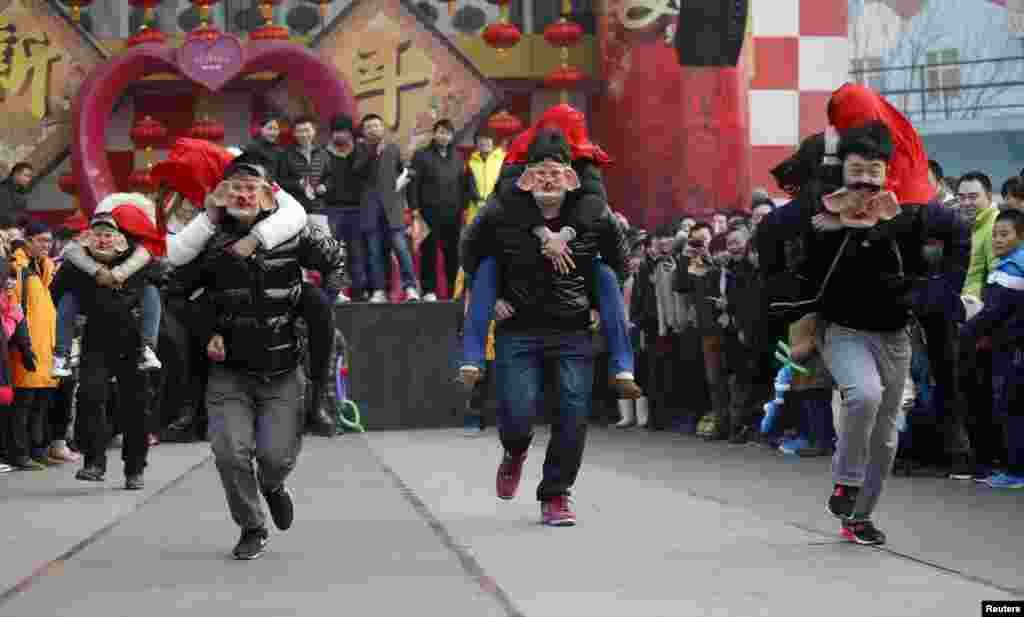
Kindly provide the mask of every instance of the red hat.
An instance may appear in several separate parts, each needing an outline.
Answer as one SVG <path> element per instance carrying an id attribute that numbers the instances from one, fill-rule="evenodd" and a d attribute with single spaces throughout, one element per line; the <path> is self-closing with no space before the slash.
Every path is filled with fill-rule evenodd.
<path id="1" fill-rule="evenodd" d="M 570 146 L 572 160 L 587 159 L 601 166 L 613 163 L 612 158 L 597 145 L 589 141 L 584 114 L 568 104 L 560 104 L 547 110 L 533 127 L 519 134 L 511 143 L 505 158 L 505 163 L 516 164 L 528 163 L 527 151 L 539 131 L 546 128 L 557 128 L 561 130 Z"/>
<path id="2" fill-rule="evenodd" d="M 895 147 L 888 166 L 886 189 L 895 193 L 900 203 L 925 204 L 935 198 L 936 192 L 929 182 L 928 174 L 929 170 L 928 159 L 921 138 L 908 120 L 882 96 L 862 85 L 847 83 L 834 92 L 828 104 L 828 116 L 830 124 L 843 132 L 872 121 L 881 121 L 888 129 Z"/>
<path id="3" fill-rule="evenodd" d="M 156 164 L 150 172 L 151 178 L 157 183 L 166 183 L 176 192 L 180 193 L 195 206 L 201 208 L 207 194 L 219 184 L 229 163 L 236 157 L 223 147 L 205 140 L 186 138 L 179 138 L 175 142 L 166 159 Z"/>

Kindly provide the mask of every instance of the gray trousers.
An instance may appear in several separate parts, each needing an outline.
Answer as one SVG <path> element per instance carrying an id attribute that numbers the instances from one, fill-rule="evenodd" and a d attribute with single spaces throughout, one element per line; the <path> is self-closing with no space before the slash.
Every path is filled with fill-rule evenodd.
<path id="1" fill-rule="evenodd" d="M 211 368 L 206 396 L 211 446 L 233 520 L 243 529 L 264 528 L 266 519 L 261 500 L 261 491 L 271 491 L 281 486 L 294 467 L 300 450 L 303 425 L 303 383 L 298 370 L 267 380 L 248 376 L 216 365 Z M 258 477 L 254 470 L 253 458 L 258 462 Z"/>
<path id="2" fill-rule="evenodd" d="M 854 330 L 833 324 L 827 328 L 822 341 L 822 356 L 841 394 L 843 403 L 836 417 L 837 445 L 833 459 L 832 472 L 834 483 L 861 488 L 853 511 L 857 516 L 869 517 L 875 509 L 894 462 L 898 445 L 897 423 L 905 382 L 910 370 L 911 352 L 909 337 L 904 331 L 885 333 Z"/>

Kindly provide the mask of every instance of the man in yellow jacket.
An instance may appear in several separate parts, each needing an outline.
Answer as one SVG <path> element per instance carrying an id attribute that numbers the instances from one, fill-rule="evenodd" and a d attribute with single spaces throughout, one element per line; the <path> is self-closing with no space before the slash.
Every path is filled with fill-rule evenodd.
<path id="1" fill-rule="evenodd" d="M 476 149 L 471 156 L 467 164 L 469 171 L 473 176 L 480 197 L 479 201 L 470 203 L 465 212 L 463 224 L 463 229 L 473 221 L 493 191 L 501 172 L 505 157 L 505 151 L 500 147 L 496 147 L 492 136 L 481 129 L 475 136 Z M 453 297 L 460 297 L 465 281 L 465 274 L 460 266 L 457 276 Z"/>
<path id="2" fill-rule="evenodd" d="M 49 254 L 53 241 L 52 232 L 44 225 L 34 222 L 28 225 L 25 232 L 25 243 L 16 243 L 11 259 L 12 274 L 15 285 L 8 293 L 12 294 L 11 300 L 21 305 L 30 335 L 33 355 L 26 356 L 17 351 L 11 351 L 12 382 L 15 392 L 11 421 L 10 450 L 11 463 L 20 470 L 41 470 L 45 465 L 73 461 L 73 456 L 66 447 L 46 449 L 48 444 L 39 442 L 45 436 L 50 419 L 50 406 L 57 383 L 50 375 L 52 366 L 56 323 L 56 309 L 49 290 L 55 274 L 55 265 Z M 63 438 L 64 434 L 54 434 L 52 438 Z"/>

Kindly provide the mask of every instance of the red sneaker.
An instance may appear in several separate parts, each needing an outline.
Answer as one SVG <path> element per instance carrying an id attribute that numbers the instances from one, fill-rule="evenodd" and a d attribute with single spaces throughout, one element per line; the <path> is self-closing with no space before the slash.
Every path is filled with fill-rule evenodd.
<path id="1" fill-rule="evenodd" d="M 541 504 L 542 516 L 542 521 L 545 525 L 558 527 L 565 526 L 574 526 L 576 523 L 576 516 L 572 510 L 569 497 L 565 495 L 561 495 L 544 500 Z"/>
<path id="2" fill-rule="evenodd" d="M 518 456 L 513 456 L 507 453 L 505 454 L 497 472 L 496 483 L 496 491 L 499 498 L 506 500 L 514 499 L 520 483 L 523 465 L 528 454 L 525 452 Z"/>

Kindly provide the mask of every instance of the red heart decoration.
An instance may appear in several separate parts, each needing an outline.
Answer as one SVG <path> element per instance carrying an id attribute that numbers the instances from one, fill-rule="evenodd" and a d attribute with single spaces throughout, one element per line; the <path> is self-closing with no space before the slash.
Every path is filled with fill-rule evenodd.
<path id="1" fill-rule="evenodd" d="M 211 29 L 193 31 L 188 36 L 185 42 L 178 51 L 179 70 L 189 79 L 204 86 L 211 91 L 218 91 L 241 73 L 245 62 L 245 49 L 240 39 L 232 35 Z"/>

